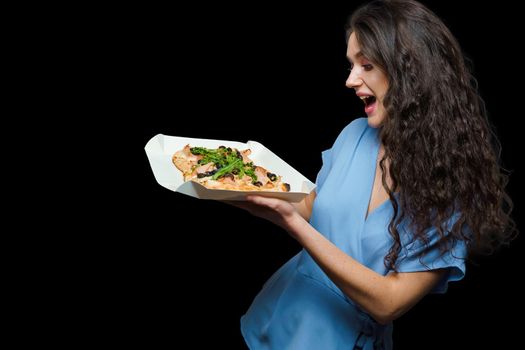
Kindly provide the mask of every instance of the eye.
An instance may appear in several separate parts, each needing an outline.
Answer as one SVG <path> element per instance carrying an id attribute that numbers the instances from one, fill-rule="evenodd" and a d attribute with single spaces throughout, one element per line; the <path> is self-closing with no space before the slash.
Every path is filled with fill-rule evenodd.
<path id="1" fill-rule="evenodd" d="M 369 71 L 373 69 L 373 65 L 369 64 L 364 64 L 363 67 L 365 71 Z"/>
<path id="2" fill-rule="evenodd" d="M 350 63 L 350 67 L 348 69 L 349 72 L 351 72 L 354 66 L 353 63 Z"/>

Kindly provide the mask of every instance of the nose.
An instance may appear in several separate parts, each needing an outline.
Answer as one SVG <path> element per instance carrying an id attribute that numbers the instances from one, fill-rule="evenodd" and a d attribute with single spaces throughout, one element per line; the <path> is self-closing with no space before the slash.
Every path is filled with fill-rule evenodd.
<path id="1" fill-rule="evenodd" d="M 354 89 L 362 84 L 363 82 L 358 73 L 358 69 L 355 68 L 351 70 L 349 75 L 345 83 L 346 87 L 350 88 L 354 88 Z"/>

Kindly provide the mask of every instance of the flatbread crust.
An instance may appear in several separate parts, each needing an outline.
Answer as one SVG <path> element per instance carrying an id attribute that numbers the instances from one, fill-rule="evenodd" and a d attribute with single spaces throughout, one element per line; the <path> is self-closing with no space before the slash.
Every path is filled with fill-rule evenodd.
<path id="1" fill-rule="evenodd" d="M 268 170 L 262 167 L 254 165 L 248 156 L 252 153 L 249 149 L 241 151 L 234 148 L 227 148 L 223 146 L 216 149 L 208 149 L 200 147 L 191 147 L 187 144 L 183 149 L 178 151 L 173 155 L 172 160 L 173 164 L 182 172 L 184 181 L 195 181 L 210 189 L 244 191 L 264 191 L 289 192 L 290 188 L 289 184 L 283 182 L 281 177 L 269 172 Z M 222 166 L 210 160 L 209 154 L 213 154 L 214 158 L 218 162 L 222 162 Z M 230 171 L 225 171 L 229 169 L 233 169 Z"/>

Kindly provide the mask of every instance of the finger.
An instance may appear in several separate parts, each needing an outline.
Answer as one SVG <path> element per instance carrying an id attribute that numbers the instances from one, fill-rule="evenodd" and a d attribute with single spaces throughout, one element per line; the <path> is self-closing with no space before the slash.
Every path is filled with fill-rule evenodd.
<path id="1" fill-rule="evenodd" d="M 266 197 L 255 195 L 251 195 L 246 198 L 248 202 L 261 206 L 262 206 L 275 210 L 278 206 L 280 204 L 280 200 L 275 198 Z"/>
<path id="2" fill-rule="evenodd" d="M 267 198 L 261 196 L 255 195 L 250 195 L 246 197 L 246 201 L 252 203 L 259 205 L 264 205 L 268 203 L 265 201 Z"/>

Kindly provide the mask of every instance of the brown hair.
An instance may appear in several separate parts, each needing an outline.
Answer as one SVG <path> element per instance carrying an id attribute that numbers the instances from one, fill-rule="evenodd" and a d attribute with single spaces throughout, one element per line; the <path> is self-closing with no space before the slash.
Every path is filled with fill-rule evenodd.
<path id="1" fill-rule="evenodd" d="M 378 0 L 366 4 L 352 14 L 346 36 L 354 33 L 364 56 L 385 72 L 390 84 L 384 100 L 387 115 L 381 128 L 380 136 L 386 152 L 380 163 L 383 174 L 383 182 L 394 208 L 394 215 L 389 224 L 389 230 L 394 242 L 385 258 L 385 265 L 393 271 L 402 245 L 397 227 L 407 219 L 414 239 L 427 244 L 427 231 L 434 227 L 439 235 L 441 252 L 446 253 L 459 240 L 465 241 L 471 250 L 490 252 L 503 242 L 508 242 L 517 231 L 516 226 L 510 215 L 513 205 L 505 190 L 508 179 L 499 164 L 500 145 L 489 125 L 484 104 L 477 90 L 477 83 L 467 66 L 458 42 L 440 19 L 422 4 L 411 0 Z M 386 158 L 390 160 L 389 171 L 393 187 L 388 186 L 385 177 Z M 451 228 L 448 224 L 453 214 L 457 219 Z"/>

